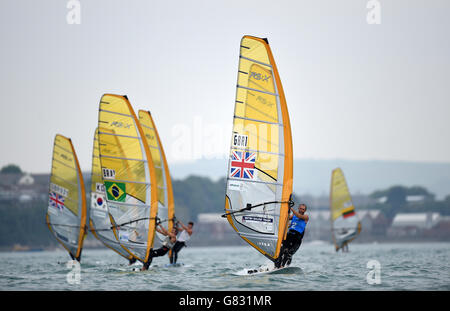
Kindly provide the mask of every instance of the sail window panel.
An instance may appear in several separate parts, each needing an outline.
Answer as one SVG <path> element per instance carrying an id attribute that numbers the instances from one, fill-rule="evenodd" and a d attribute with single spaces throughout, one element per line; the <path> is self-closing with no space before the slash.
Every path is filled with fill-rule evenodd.
<path id="1" fill-rule="evenodd" d="M 270 65 L 270 61 L 267 52 L 266 48 L 263 43 L 257 40 L 248 37 L 244 37 L 241 41 L 241 45 L 240 52 L 241 56 L 257 60 L 257 61 L 262 62 Z"/>

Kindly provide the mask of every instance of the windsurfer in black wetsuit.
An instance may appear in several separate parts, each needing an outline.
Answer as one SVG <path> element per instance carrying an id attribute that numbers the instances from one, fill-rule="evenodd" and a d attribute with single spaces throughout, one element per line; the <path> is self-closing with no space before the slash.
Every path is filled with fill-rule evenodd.
<path id="1" fill-rule="evenodd" d="M 306 204 L 300 204 L 297 211 L 290 207 L 290 210 L 294 213 L 289 216 L 289 218 L 291 221 L 288 232 L 286 238 L 282 243 L 282 245 L 279 256 L 275 262 L 275 267 L 278 268 L 283 267 L 291 263 L 292 257 L 301 245 L 305 230 L 306 225 L 309 219 L 309 216 L 305 214 L 307 208 Z"/>
<path id="2" fill-rule="evenodd" d="M 188 226 L 185 226 L 181 221 L 177 221 L 177 226 L 179 224 L 182 226 L 177 228 L 178 231 L 181 231 L 174 246 L 173 245 L 172 252 L 170 258 L 170 263 L 172 264 L 176 264 L 178 256 L 178 252 L 187 244 L 185 244 L 190 238 L 190 237 L 193 233 L 193 226 L 194 224 L 191 220 L 188 224 Z"/>
<path id="3" fill-rule="evenodd" d="M 154 256 L 155 257 L 164 256 L 174 245 L 175 244 L 177 239 L 176 234 L 177 236 L 177 230 L 175 227 L 169 232 L 163 227 L 162 227 L 160 223 L 156 229 L 156 231 L 166 236 L 166 237 L 161 248 L 155 250 L 151 249 L 150 252 L 148 260 L 143 266 L 141 270 L 143 270 L 141 271 L 147 270 L 151 263 Z"/>

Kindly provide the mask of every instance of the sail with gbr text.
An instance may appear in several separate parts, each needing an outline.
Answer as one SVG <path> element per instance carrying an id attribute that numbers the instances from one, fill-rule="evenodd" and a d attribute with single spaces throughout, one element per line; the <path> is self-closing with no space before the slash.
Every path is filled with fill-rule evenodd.
<path id="1" fill-rule="evenodd" d="M 289 204 L 291 204 L 293 166 L 292 143 L 290 121 L 284 94 L 280 79 L 270 47 L 267 40 L 250 36 L 244 36 L 241 41 L 232 138 L 228 166 L 225 205 L 226 217 L 233 228 L 244 240 L 268 258 L 275 261 L 279 255 L 282 241 L 286 235 L 288 222 Z"/>

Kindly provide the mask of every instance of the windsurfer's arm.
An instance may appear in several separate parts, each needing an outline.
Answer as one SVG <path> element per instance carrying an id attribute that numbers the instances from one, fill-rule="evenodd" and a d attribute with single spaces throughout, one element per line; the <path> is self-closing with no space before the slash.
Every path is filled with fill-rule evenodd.
<path id="1" fill-rule="evenodd" d="M 190 236 L 192 233 L 192 229 L 190 229 L 184 225 L 181 221 L 179 221 L 180 225 L 181 225 L 182 229 L 187 231 Z"/>
<path id="2" fill-rule="evenodd" d="M 301 215 L 303 214 L 301 214 L 297 211 L 295 211 L 292 207 L 291 210 L 295 216 L 306 221 L 306 223 L 309 219 L 309 216 L 305 214 Z"/>
<path id="3" fill-rule="evenodd" d="M 160 225 L 158 225 L 158 228 L 157 226 L 156 231 L 164 235 L 168 235 L 168 232 Z"/>

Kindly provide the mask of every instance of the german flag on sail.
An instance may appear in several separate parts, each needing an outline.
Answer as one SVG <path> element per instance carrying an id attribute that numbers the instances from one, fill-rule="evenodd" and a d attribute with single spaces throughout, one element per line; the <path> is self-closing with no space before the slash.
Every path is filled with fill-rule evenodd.
<path id="1" fill-rule="evenodd" d="M 352 206 L 348 208 L 347 208 L 342 211 L 343 218 L 348 218 L 346 217 L 354 216 L 355 214 L 355 210 L 353 206 Z"/>

